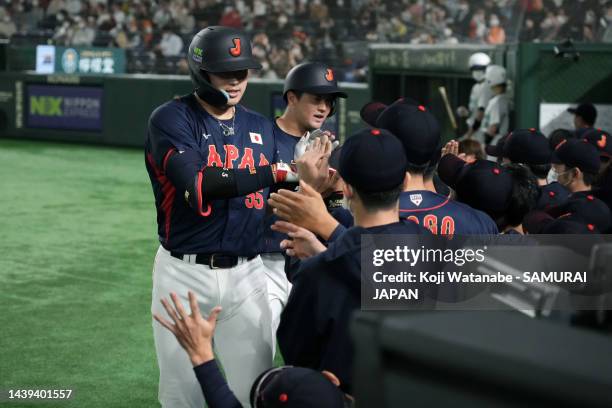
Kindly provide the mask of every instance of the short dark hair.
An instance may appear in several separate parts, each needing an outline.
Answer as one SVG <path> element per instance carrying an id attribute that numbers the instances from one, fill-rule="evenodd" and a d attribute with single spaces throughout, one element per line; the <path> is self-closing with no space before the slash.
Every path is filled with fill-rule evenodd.
<path id="1" fill-rule="evenodd" d="M 502 231 L 510 226 L 516 226 L 521 224 L 525 216 L 536 207 L 538 199 L 540 194 L 536 177 L 527 166 L 519 164 L 509 164 L 505 166 L 511 175 L 513 180 L 513 187 L 509 206 L 504 215 L 497 219 L 498 228 Z"/>
<path id="2" fill-rule="evenodd" d="M 425 174 L 429 167 L 430 162 L 427 162 L 423 164 L 416 164 L 408 162 L 407 161 L 406 171 L 412 174 L 418 174 L 425 175 Z M 435 166 L 434 169 L 435 171 Z"/>
<path id="3" fill-rule="evenodd" d="M 599 175 L 594 173 L 586 172 L 582 172 L 583 176 L 583 180 L 584 184 L 588 186 L 592 186 L 597 182 Z"/>
<path id="4" fill-rule="evenodd" d="M 539 179 L 546 179 L 551 168 L 552 167 L 550 163 L 545 163 L 547 164 L 527 164 L 527 166 L 535 176 Z"/>
<path id="5" fill-rule="evenodd" d="M 367 212 L 372 212 L 380 210 L 387 210 L 392 208 L 396 205 L 403 190 L 403 184 L 401 184 L 394 189 L 381 192 L 363 192 L 353 186 L 354 191 L 359 197 Z"/>
<path id="6" fill-rule="evenodd" d="M 483 149 L 482 145 L 479 141 L 471 139 L 465 139 L 459 142 L 459 153 L 464 153 L 467 155 L 474 155 L 476 159 L 487 159 Z"/>
<path id="7" fill-rule="evenodd" d="M 430 179 L 434 177 L 435 171 L 436 173 L 438 163 L 437 162 L 435 163 L 430 162 L 427 166 L 423 173 L 423 177 L 426 179 Z"/>
<path id="8" fill-rule="evenodd" d="M 283 96 L 285 103 L 289 103 L 288 102 L 287 94 L 290 92 L 294 93 L 299 101 L 304 93 L 303 91 L 295 90 L 288 90 Z"/>
<path id="9" fill-rule="evenodd" d="M 610 189 L 610 186 L 612 186 L 612 161 L 609 161 L 607 164 L 603 165 L 595 183 L 594 184 L 598 187 L 604 189 Z"/>

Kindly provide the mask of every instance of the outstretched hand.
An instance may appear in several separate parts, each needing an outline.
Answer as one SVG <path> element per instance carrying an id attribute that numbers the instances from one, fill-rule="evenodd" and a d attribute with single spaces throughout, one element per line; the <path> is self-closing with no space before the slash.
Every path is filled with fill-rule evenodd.
<path id="1" fill-rule="evenodd" d="M 274 214 L 284 220 L 313 232 L 324 239 L 328 239 L 331 234 L 338 223 L 328 212 L 324 202 L 320 194 L 305 182 L 300 181 L 300 192 L 281 189 L 276 193 L 271 193 L 268 203 L 273 209 Z"/>
<path id="2" fill-rule="evenodd" d="M 154 319 L 175 335 L 180 345 L 186 350 L 193 365 L 196 366 L 214 359 L 212 344 L 213 337 L 218 315 L 222 310 L 220 306 L 214 307 L 206 320 L 201 314 L 195 294 L 189 290 L 188 295 L 191 312 L 192 313 L 188 315 L 176 293 L 171 293 L 171 297 L 173 305 L 166 299 L 162 297 L 161 302 L 171 320 L 171 322 L 158 314 L 153 315 Z"/>
<path id="3" fill-rule="evenodd" d="M 332 149 L 332 143 L 326 134 L 318 137 L 308 145 L 304 154 L 296 160 L 296 164 L 299 178 L 315 188 L 319 193 L 327 187 L 326 183 L 329 178 L 329 159 Z"/>
<path id="4" fill-rule="evenodd" d="M 326 248 L 311 231 L 288 222 L 282 221 L 277 221 L 270 227 L 275 231 L 287 234 L 290 237 L 280 242 L 281 249 L 286 250 L 287 255 L 301 259 L 306 259 L 326 250 Z"/>

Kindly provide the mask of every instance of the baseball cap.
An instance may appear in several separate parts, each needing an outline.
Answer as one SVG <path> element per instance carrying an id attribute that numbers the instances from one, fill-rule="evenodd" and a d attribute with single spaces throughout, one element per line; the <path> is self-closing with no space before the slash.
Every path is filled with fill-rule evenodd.
<path id="1" fill-rule="evenodd" d="M 393 190 L 402 184 L 405 177 L 407 162 L 402 143 L 392 133 L 383 129 L 374 128 L 361 130 L 352 136 L 343 144 L 339 162 L 339 172 L 345 182 L 358 189 L 365 192 L 381 192 Z"/>
<path id="2" fill-rule="evenodd" d="M 540 234 L 598 234 L 599 232 L 598 228 L 594 225 L 587 222 L 582 218 L 576 215 L 567 215 L 551 221 L 542 226 Z"/>
<path id="3" fill-rule="evenodd" d="M 422 105 L 415 105 L 412 100 L 402 99 L 394 103 L 381 112 L 376 122 L 377 127 L 388 130 L 400 140 L 404 148 L 407 160 L 410 164 L 419 165 L 426 164 L 431 161 L 434 154 L 441 144 L 440 127 L 438 121 L 428 109 Z"/>
<path id="4" fill-rule="evenodd" d="M 515 163 L 520 163 L 536 165 L 541 164 L 550 164 L 552 151 L 550 147 L 547 139 L 541 132 L 534 128 L 529 129 L 521 129 L 511 132 L 508 136 L 503 146 L 503 156 Z"/>
<path id="5" fill-rule="evenodd" d="M 567 111 L 575 115 L 582 117 L 585 121 L 591 125 L 595 123 L 597 116 L 597 111 L 595 107 L 592 103 L 580 103 L 577 107 L 573 108 L 568 108 Z"/>
<path id="6" fill-rule="evenodd" d="M 255 382 L 251 391 L 251 406 L 255 408 L 312 408 L 316 407 L 329 408 L 343 408 L 345 398 L 342 391 L 320 372 L 308 368 L 285 366 L 271 369 L 261 374 Z"/>
<path id="7" fill-rule="evenodd" d="M 579 193 L 571 196 L 566 202 L 556 206 L 551 207 L 545 212 L 556 218 L 568 215 L 575 215 L 581 218 L 588 224 L 594 224 L 599 231 L 607 231 L 611 224 L 611 217 L 610 210 L 604 202 L 591 194 L 583 194 Z"/>
<path id="8" fill-rule="evenodd" d="M 503 150 L 507 139 L 510 135 L 510 133 L 509 133 L 500 138 L 495 145 L 489 145 L 485 146 L 485 152 L 489 155 L 495 157 L 503 157 Z"/>
<path id="9" fill-rule="evenodd" d="M 389 105 L 376 101 L 372 101 L 367 103 L 362 107 L 360 111 L 360 115 L 363 121 L 369 125 L 373 127 L 377 127 L 376 122 L 381 113 L 386 109 Z M 405 103 L 419 106 L 419 104 L 417 101 L 407 97 L 400 97 L 391 105 L 401 103 Z"/>
<path id="10" fill-rule="evenodd" d="M 498 164 L 487 160 L 478 160 L 469 164 L 454 155 L 447 154 L 441 158 L 438 168 L 438 173 L 442 181 L 456 191 L 458 200 L 474 208 L 485 212 L 493 218 L 497 218 L 503 215 L 509 206 L 513 189 L 513 178 L 507 170 Z"/>
<path id="11" fill-rule="evenodd" d="M 567 140 L 562 142 L 558 145 L 553 153 L 551 161 L 555 164 L 563 164 L 570 168 L 578 168 L 584 172 L 596 174 L 599 172 L 601 162 L 597 149 L 586 140 L 582 139 L 583 140 Z"/>
<path id="12" fill-rule="evenodd" d="M 558 182 L 553 182 L 540 187 L 540 195 L 537 203 L 536 208 L 541 209 L 545 209 L 552 206 L 561 204 L 566 201 L 570 194 L 569 190 Z"/>
<path id="13" fill-rule="evenodd" d="M 584 133 L 583 138 L 593 145 L 598 150 L 600 154 L 600 158 L 609 160 L 612 156 L 612 140 L 609 133 L 606 130 L 590 128 Z"/>
<path id="14" fill-rule="evenodd" d="M 328 160 L 329 166 L 331 168 L 337 170 L 339 167 L 340 156 L 342 151 L 342 146 L 339 146 L 332 151 Z"/>
<path id="15" fill-rule="evenodd" d="M 369 102 L 362 107 L 360 111 L 360 115 L 363 121 L 367 124 L 373 127 L 376 127 L 376 121 L 381 112 L 386 109 L 388 105 L 384 104 L 380 102 L 373 101 Z"/>
<path id="16" fill-rule="evenodd" d="M 524 218 L 522 224 L 523 228 L 527 233 L 532 234 L 541 234 L 544 227 L 556 219 L 544 211 L 539 210 L 535 210 L 528 213 Z"/>

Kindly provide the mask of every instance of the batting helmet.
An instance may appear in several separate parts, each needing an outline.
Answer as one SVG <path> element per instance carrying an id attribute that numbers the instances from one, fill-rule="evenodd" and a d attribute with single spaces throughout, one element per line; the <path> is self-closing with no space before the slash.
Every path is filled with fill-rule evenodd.
<path id="1" fill-rule="evenodd" d="M 506 83 L 507 79 L 506 69 L 498 65 L 491 65 L 487 67 L 485 74 L 485 79 L 489 86 L 504 84 Z"/>
<path id="2" fill-rule="evenodd" d="M 210 83 L 207 72 L 214 73 L 238 71 L 249 69 L 261 69 L 261 64 L 255 60 L 252 54 L 250 39 L 244 32 L 233 28 L 218 26 L 211 26 L 202 30 L 195 35 L 190 44 L 187 58 L 191 78 L 199 97 L 216 106 L 222 106 L 227 104 L 229 97 L 224 91 L 214 88 Z"/>
<path id="3" fill-rule="evenodd" d="M 490 57 L 486 54 L 482 52 L 478 52 L 471 55 L 469 59 L 468 64 L 470 70 L 484 70 L 491 62 Z"/>
<path id="4" fill-rule="evenodd" d="M 338 87 L 334 72 L 330 67 L 324 64 L 316 62 L 307 62 L 298 65 L 292 68 L 287 75 L 284 84 L 283 96 L 286 100 L 288 91 L 296 91 L 319 95 L 333 95 L 337 97 L 347 98 L 347 94 L 341 91 Z M 329 115 L 333 116 L 335 109 L 335 102 Z"/>

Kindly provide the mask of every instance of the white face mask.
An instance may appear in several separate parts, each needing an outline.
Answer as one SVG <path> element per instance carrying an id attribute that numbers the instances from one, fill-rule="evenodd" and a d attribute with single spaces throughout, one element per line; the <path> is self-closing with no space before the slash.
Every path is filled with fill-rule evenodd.
<path id="1" fill-rule="evenodd" d="M 551 168 L 549 171 L 546 179 L 548 184 L 550 184 L 558 181 L 558 177 L 559 173 L 553 168 L 551 166 Z"/>
<path id="2" fill-rule="evenodd" d="M 553 168 L 549 171 L 547 178 L 547 181 L 549 184 L 553 182 L 558 182 L 562 185 L 566 187 L 570 185 L 572 181 L 572 180 L 571 176 L 568 182 L 564 183 L 560 181 L 559 180 L 559 176 L 563 175 L 572 171 L 572 169 L 568 169 L 562 172 L 559 172 Z"/>
<path id="3" fill-rule="evenodd" d="M 485 78 L 485 72 L 482 70 L 473 70 L 472 72 L 472 76 L 474 80 L 478 82 L 482 82 Z"/>

